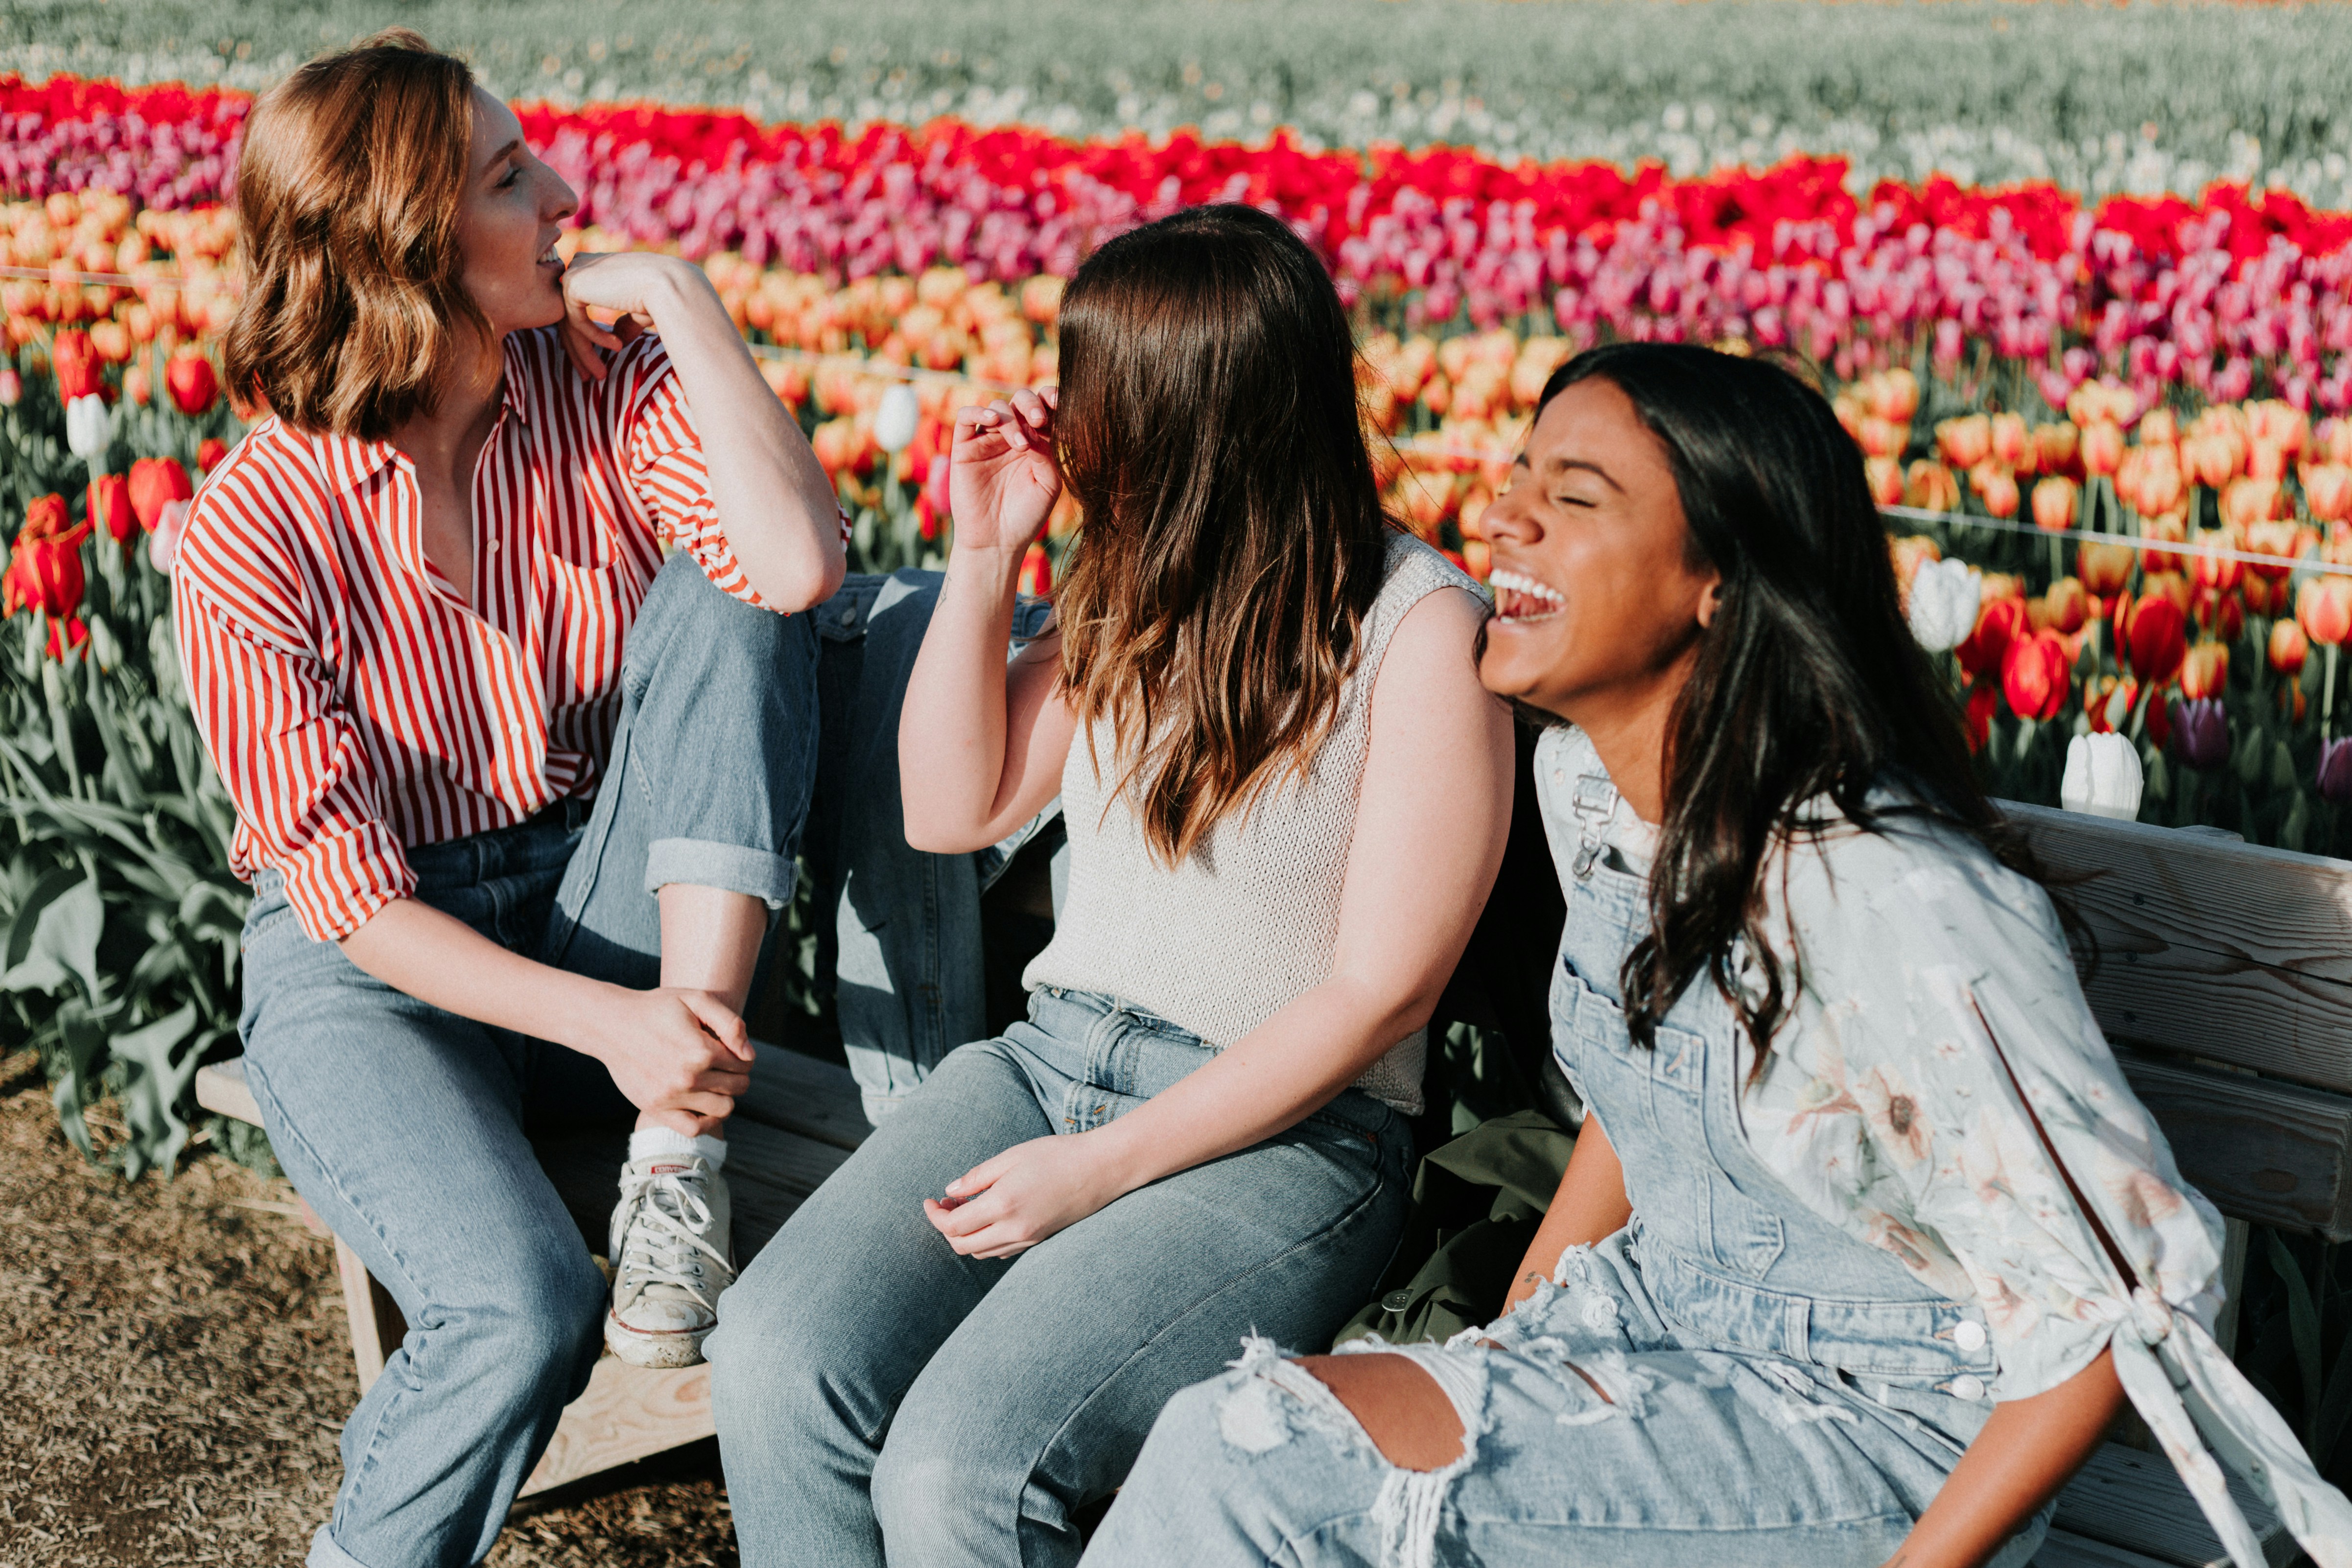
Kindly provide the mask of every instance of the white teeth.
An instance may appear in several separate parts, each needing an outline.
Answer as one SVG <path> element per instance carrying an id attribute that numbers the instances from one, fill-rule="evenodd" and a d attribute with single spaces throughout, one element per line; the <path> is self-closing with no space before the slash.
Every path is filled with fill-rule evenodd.
<path id="1" fill-rule="evenodd" d="M 1488 581 L 1497 591 L 1517 592 L 1534 598 L 1552 608 L 1565 606 L 1565 595 L 1533 579 L 1507 570 L 1497 569 L 1490 572 Z"/>

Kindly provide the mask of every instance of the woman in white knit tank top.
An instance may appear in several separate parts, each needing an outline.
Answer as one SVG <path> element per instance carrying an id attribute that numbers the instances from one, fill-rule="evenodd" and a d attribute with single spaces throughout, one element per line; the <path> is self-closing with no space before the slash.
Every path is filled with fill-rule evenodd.
<path id="1" fill-rule="evenodd" d="M 1117 1488 L 1166 1397 L 1224 1364 L 1249 1333 L 1317 1350 L 1372 1290 L 1395 1245 L 1406 1202 L 1425 1025 L 1496 875 L 1510 810 L 1509 716 L 1479 685 L 1473 649 L 1487 607 L 1471 580 L 1384 518 L 1358 413 L 1349 322 L 1323 267 L 1287 226 L 1251 208 L 1199 208 L 1111 240 L 1081 268 L 1061 307 L 1062 388 L 959 414 L 951 482 L 956 533 L 946 582 L 907 694 L 899 746 L 908 841 L 943 853 L 987 846 L 1061 795 L 1072 841 L 1068 891 L 1055 941 L 1031 966 L 1029 1020 L 953 1053 L 790 1221 L 723 1301 L 712 1390 L 740 1545 L 748 1564 L 1070 1563 L 1079 1555 L 1078 1512 Z M 1018 565 L 1067 481 L 1087 519 L 1048 635 L 1005 664 Z"/>

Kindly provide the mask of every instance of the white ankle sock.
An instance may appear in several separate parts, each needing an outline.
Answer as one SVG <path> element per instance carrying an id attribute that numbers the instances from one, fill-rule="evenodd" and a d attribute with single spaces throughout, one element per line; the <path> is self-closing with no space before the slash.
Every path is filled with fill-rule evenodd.
<path id="1" fill-rule="evenodd" d="M 630 1136 L 626 1158 L 632 1163 L 656 1155 L 699 1156 L 714 1170 L 723 1167 L 728 1144 L 723 1138 L 705 1134 L 688 1137 L 664 1125 L 635 1130 Z"/>

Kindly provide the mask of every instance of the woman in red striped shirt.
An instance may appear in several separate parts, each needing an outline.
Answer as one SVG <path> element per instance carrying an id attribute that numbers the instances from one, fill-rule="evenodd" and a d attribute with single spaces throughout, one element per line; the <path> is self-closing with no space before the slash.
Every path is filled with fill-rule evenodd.
<path id="1" fill-rule="evenodd" d="M 558 259 L 554 240 L 576 201 L 463 65 L 399 31 L 306 66 L 259 101 L 244 134 L 236 200 L 249 284 L 224 350 L 232 392 L 268 413 L 198 492 L 174 571 L 174 622 L 192 704 L 238 811 L 233 862 L 252 884 L 242 1025 L 249 1079 L 277 1155 L 304 1195 L 394 1296 L 411 1329 L 343 1430 L 343 1488 L 311 1551 L 312 1568 L 418 1568 L 478 1562 L 604 1340 L 640 1364 L 691 1363 L 730 1276 L 722 1132 L 751 1057 L 740 1013 L 772 914 L 789 900 L 816 756 L 815 641 L 805 615 L 842 580 L 844 531 L 828 480 L 697 267 L 650 254 Z M 611 1295 L 525 1139 L 526 1126 L 635 1113 L 611 1242 Z"/>

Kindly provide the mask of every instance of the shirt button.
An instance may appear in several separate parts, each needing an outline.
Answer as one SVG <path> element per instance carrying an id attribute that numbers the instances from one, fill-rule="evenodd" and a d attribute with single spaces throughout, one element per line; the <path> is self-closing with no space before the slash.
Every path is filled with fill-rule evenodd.
<path id="1" fill-rule="evenodd" d="M 1985 1390 L 1983 1383 L 1973 1375 L 1963 1374 L 1952 1382 L 1949 1391 L 1953 1396 L 1964 1401 L 1972 1402 L 1984 1397 Z"/>
<path id="2" fill-rule="evenodd" d="M 1988 1337 L 1983 1326 L 1972 1320 L 1963 1320 L 1955 1328 L 1953 1336 L 1956 1346 L 1962 1352 L 1971 1354 L 1982 1350 Z"/>

